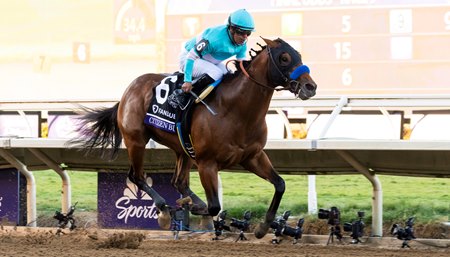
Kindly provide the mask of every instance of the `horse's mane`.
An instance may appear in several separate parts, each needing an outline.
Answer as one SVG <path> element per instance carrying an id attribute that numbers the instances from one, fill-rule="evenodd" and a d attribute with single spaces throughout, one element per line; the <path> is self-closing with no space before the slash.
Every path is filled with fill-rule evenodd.
<path id="1" fill-rule="evenodd" d="M 227 68 L 228 66 L 228 65 L 232 65 L 235 67 L 236 71 L 233 72 L 229 72 L 223 76 L 222 81 L 223 82 L 225 82 L 233 79 L 243 72 L 242 71 L 240 64 L 239 66 L 239 62 L 240 61 L 234 60 L 227 62 Z M 242 61 L 244 66 L 242 67 L 247 68 L 254 59 L 257 56 L 268 46 L 262 46 L 261 44 L 257 43 L 257 45 L 261 48 L 260 50 L 256 50 L 252 48 L 251 48 L 249 52 L 251 59 Z"/>

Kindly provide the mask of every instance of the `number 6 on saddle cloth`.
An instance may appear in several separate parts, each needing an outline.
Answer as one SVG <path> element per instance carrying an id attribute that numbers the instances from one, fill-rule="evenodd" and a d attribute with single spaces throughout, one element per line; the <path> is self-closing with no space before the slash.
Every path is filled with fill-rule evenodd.
<path id="1" fill-rule="evenodd" d="M 214 81 L 209 75 L 205 74 L 196 81 L 193 86 L 192 94 L 184 93 L 181 89 L 184 79 L 184 74 L 177 72 L 172 75 L 166 77 L 154 88 L 153 97 L 148 108 L 144 121 L 147 124 L 171 133 L 178 133 L 181 144 L 188 155 L 195 159 L 195 155 L 189 135 L 191 119 L 194 102 L 197 103 L 201 102 L 205 104 L 210 111 L 214 113 L 202 100 L 212 92 L 215 87 L 219 84 L 221 80 Z"/>

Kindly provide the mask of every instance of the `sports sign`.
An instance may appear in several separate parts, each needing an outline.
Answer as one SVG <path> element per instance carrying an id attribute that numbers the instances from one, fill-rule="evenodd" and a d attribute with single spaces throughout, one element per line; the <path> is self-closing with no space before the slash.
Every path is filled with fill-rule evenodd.
<path id="1" fill-rule="evenodd" d="M 147 193 L 138 189 L 137 186 L 130 181 L 126 173 L 107 173 L 103 172 L 98 174 L 98 222 L 101 227 L 110 228 L 123 228 L 146 229 L 160 229 L 157 220 L 157 209 L 153 200 Z M 147 174 L 147 183 L 155 189 L 159 194 L 165 198 L 168 205 L 174 206 L 177 199 L 179 199 L 180 195 L 171 184 L 172 174 Z"/>

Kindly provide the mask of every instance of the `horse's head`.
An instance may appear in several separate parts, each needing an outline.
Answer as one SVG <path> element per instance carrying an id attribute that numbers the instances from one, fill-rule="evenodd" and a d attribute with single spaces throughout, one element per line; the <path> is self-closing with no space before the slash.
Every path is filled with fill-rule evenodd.
<path id="1" fill-rule="evenodd" d="M 271 40 L 262 38 L 267 45 L 267 51 L 270 59 L 269 66 L 269 79 L 272 84 L 283 87 L 281 89 L 287 89 L 303 100 L 307 100 L 315 95 L 317 86 L 313 79 L 311 77 L 309 68 L 302 63 L 301 54 L 293 48 L 287 43 L 281 39 Z"/>

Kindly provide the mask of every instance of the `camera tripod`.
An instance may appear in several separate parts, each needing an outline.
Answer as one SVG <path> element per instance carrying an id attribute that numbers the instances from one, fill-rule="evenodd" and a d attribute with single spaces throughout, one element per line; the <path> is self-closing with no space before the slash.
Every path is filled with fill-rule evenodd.
<path id="1" fill-rule="evenodd" d="M 330 227 L 330 232 L 329 237 L 327 243 L 328 246 L 330 242 L 333 243 L 334 241 L 334 235 L 340 241 L 338 242 L 342 242 L 341 240 L 343 236 L 342 237 L 341 230 L 341 229 L 339 225 L 335 225 L 335 226 Z"/>
<path id="2" fill-rule="evenodd" d="M 409 244 L 409 240 L 407 239 L 403 241 L 401 249 L 402 248 L 411 248 L 411 246 Z"/>
<path id="3" fill-rule="evenodd" d="M 215 237 L 211 239 L 214 240 L 220 240 L 219 236 L 223 235 L 223 231 L 225 230 L 230 231 L 230 227 L 226 225 L 225 224 L 225 220 L 223 219 L 218 218 L 218 220 L 216 221 L 214 221 L 215 235 Z"/>
<path id="4" fill-rule="evenodd" d="M 240 240 L 244 241 L 245 240 L 249 240 L 245 237 L 244 232 L 245 231 L 241 230 L 239 235 L 237 239 L 234 241 L 237 242 Z"/>
<path id="5" fill-rule="evenodd" d="M 352 244 L 356 244 L 361 243 L 363 242 L 358 238 L 353 238 L 351 242 Z"/>

